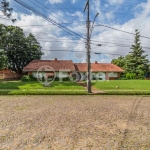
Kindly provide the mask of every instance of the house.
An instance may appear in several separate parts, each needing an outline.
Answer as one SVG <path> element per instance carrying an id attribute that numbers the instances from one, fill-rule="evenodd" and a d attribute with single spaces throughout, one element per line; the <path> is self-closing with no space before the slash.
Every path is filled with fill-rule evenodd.
<path id="1" fill-rule="evenodd" d="M 34 60 L 27 65 L 23 70 L 23 72 L 27 72 L 29 76 L 31 74 L 36 77 L 37 77 L 37 72 L 39 69 L 41 77 L 46 75 L 47 77 L 55 75 L 54 74 L 54 73 L 52 69 L 54 69 L 54 70 L 56 74 L 55 76 L 60 78 L 64 78 L 69 76 L 71 73 L 75 71 L 75 67 L 72 61 L 73 60 L 57 60 L 57 58 L 54 59 L 56 60 Z M 50 67 L 52 68 L 49 68 Z"/>
<path id="2" fill-rule="evenodd" d="M 31 74 L 36 77 L 37 77 L 37 72 L 40 72 L 41 76 L 45 76 L 45 75 L 47 76 L 45 77 L 54 76 L 53 70 L 56 73 L 56 77 L 62 78 L 71 76 L 73 74 L 76 72 L 79 75 L 81 80 L 85 80 L 86 79 L 87 65 L 86 63 L 73 63 L 73 61 L 71 60 L 57 60 L 56 58 L 53 60 L 34 60 L 27 65 L 23 70 L 23 72 L 27 72 L 29 76 Z M 112 80 L 116 79 L 120 77 L 121 72 L 125 72 L 121 68 L 113 64 L 107 63 L 99 63 L 96 61 L 95 63 L 91 63 L 91 77 L 93 78 L 105 80 Z M 49 69 L 48 69 L 49 67 L 53 69 Z"/>
<path id="3" fill-rule="evenodd" d="M 91 74 L 92 78 L 100 79 L 105 80 L 113 80 L 119 78 L 121 73 L 125 71 L 124 70 L 117 66 L 113 64 L 109 63 L 98 63 L 96 60 L 95 63 L 91 63 Z M 75 63 L 74 66 L 75 64 L 76 72 L 77 70 L 80 74 L 82 79 L 83 78 L 85 78 L 82 76 L 85 76 L 87 68 L 87 64 L 85 63 Z"/>

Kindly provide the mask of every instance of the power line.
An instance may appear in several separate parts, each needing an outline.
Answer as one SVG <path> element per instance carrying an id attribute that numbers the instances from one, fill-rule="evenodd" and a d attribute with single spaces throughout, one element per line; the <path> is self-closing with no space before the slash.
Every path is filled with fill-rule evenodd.
<path id="1" fill-rule="evenodd" d="M 68 39 L 64 39 L 52 40 L 44 40 L 44 38 L 40 39 L 42 38 L 37 38 L 35 39 L 39 42 L 47 42 L 54 43 L 52 42 L 57 43 L 73 43 L 82 44 L 80 45 L 85 44 L 87 43 L 84 41 L 73 41 Z M 130 48 L 131 46 L 132 45 L 128 45 L 120 43 L 105 42 L 103 41 L 96 41 L 102 44 L 101 45 L 101 46 L 114 47 L 125 47 Z M 97 46 L 99 45 L 95 43 L 91 43 L 92 45 Z M 150 49 L 150 47 L 143 47 L 141 48 Z M 19 39 L 22 37 L 15 37 L 15 39 Z M 110 44 L 112 45 L 107 45 Z"/>
<path id="2" fill-rule="evenodd" d="M 10 4 L 14 7 L 15 7 L 21 11 L 27 14 L 32 14 L 30 12 L 23 7 L 21 6 L 19 6 L 15 4 L 11 1 Z"/>
<path id="3" fill-rule="evenodd" d="M 76 53 L 77 52 L 77 53 L 86 53 L 86 51 L 69 50 L 69 49 L 42 49 L 40 50 L 42 53 L 43 51 L 53 51 L 53 52 L 73 52 L 73 53 Z M 119 55 L 119 56 L 126 56 L 122 54 L 118 54 L 118 53 L 101 53 L 101 52 L 94 52 L 94 51 L 91 51 L 92 54 L 101 55 L 101 54 L 106 54 L 106 55 Z M 9 52 L 9 51 L 23 51 L 19 49 L 19 50 L 6 50 L 6 52 Z M 23 50 L 24 52 L 25 50 Z M 25 49 L 28 50 L 28 49 Z M 42 51 L 42 50 L 44 50 Z M 5 51 L 5 50 L 4 50 Z"/>
<path id="4" fill-rule="evenodd" d="M 63 30 L 69 34 L 79 39 L 79 37 L 85 39 L 85 38 L 71 30 L 67 28 L 56 22 L 50 18 L 49 18 L 35 9 L 32 7 L 21 1 L 17 0 L 15 0 L 16 2 L 28 9 L 32 11 L 36 14 L 40 16 L 44 19 L 50 22 L 59 28 Z"/>
<path id="5" fill-rule="evenodd" d="M 68 22 L 66 19 L 58 14 L 57 14 L 53 11 L 47 7 L 43 5 L 43 4 L 36 0 L 35 1 L 37 2 L 41 5 L 55 14 L 61 18 L 67 21 Z M 34 3 L 30 0 L 29 1 L 31 2 L 37 6 L 38 6 L 38 5 Z M 41 7 L 40 6 L 40 8 L 41 8 Z"/>
<path id="6" fill-rule="evenodd" d="M 137 35 L 136 34 L 126 31 L 125 31 L 111 27 L 104 25 L 98 24 L 100 25 L 94 25 L 97 26 L 101 26 L 112 29 L 118 31 L 122 32 L 133 35 Z M 140 37 L 141 37 L 145 38 L 150 39 L 150 37 L 148 37 L 140 35 Z"/>

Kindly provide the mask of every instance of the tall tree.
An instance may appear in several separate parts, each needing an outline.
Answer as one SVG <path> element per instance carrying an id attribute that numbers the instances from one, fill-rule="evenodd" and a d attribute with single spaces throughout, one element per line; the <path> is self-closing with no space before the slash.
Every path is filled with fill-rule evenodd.
<path id="1" fill-rule="evenodd" d="M 2 25 L 0 29 L 1 30 L 0 33 L 2 34 L 0 44 L 1 42 L 1 47 L 3 47 L 5 54 L 6 55 L 8 59 L 7 61 L 7 65 L 10 70 L 14 71 L 19 74 L 21 74 L 24 67 L 33 60 L 36 59 L 40 59 L 43 54 L 41 50 L 41 46 L 40 45 L 32 34 L 30 34 L 27 38 L 24 34 L 22 29 L 18 27 L 10 26 L 6 26 Z"/>
<path id="2" fill-rule="evenodd" d="M 140 33 L 136 28 L 135 33 L 136 33 L 135 35 L 135 39 L 134 43 L 131 48 L 132 50 L 132 51 L 128 53 L 130 53 L 128 57 L 128 59 L 126 59 L 126 72 L 131 73 L 135 73 L 137 78 L 144 77 L 144 73 L 145 74 L 147 73 L 149 69 L 149 64 L 148 66 L 149 61 L 146 57 L 149 55 L 144 55 L 144 52 L 146 52 L 142 49 L 140 41 Z"/>
<path id="3" fill-rule="evenodd" d="M 122 56 L 120 56 L 116 59 L 113 59 L 111 62 L 111 63 L 116 65 L 123 69 L 125 69 L 125 65 L 126 57 Z"/>

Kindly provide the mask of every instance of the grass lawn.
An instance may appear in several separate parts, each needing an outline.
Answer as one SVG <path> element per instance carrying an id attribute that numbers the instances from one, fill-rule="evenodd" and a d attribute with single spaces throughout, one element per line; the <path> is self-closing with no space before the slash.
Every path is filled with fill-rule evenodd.
<path id="1" fill-rule="evenodd" d="M 86 89 L 80 85 L 74 82 L 65 82 L 67 81 L 61 82 L 57 81 L 53 82 L 51 86 L 47 87 L 43 86 L 41 83 L 37 82 L 30 82 L 12 81 L 1 81 L 0 84 L 0 95 L 46 95 L 86 95 L 87 93 Z M 101 90 L 105 92 L 97 92 L 97 94 L 112 95 L 150 95 L 150 80 L 113 80 L 111 81 L 100 81 L 92 82 L 92 86 L 95 88 L 91 91 L 97 90 L 97 91 Z"/>
<path id="2" fill-rule="evenodd" d="M 2 81 L 4 82 L 0 82 L 0 94 L 35 94 L 33 95 L 38 94 L 36 95 L 42 94 L 46 94 L 44 95 L 51 94 L 86 94 L 86 92 L 85 88 L 84 88 L 78 84 L 74 82 L 53 82 L 51 86 L 45 87 L 41 84 L 38 82 L 30 82 L 12 81 Z"/>
<path id="3" fill-rule="evenodd" d="M 132 90 L 130 91 L 135 90 L 135 91 L 140 90 L 150 90 L 150 80 L 112 80 L 108 81 L 102 81 L 92 82 L 92 85 L 96 88 L 100 90 L 116 90 L 114 91 L 119 90 Z"/>

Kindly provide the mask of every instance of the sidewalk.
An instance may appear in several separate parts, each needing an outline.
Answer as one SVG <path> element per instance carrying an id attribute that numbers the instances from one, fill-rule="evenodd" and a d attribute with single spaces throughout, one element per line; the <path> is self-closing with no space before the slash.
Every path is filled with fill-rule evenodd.
<path id="1" fill-rule="evenodd" d="M 99 90 L 92 86 L 91 88 L 92 92 L 91 94 L 95 94 L 106 93 L 105 91 Z M 77 82 L 78 84 L 82 86 L 86 89 L 87 89 L 87 84 L 83 82 Z"/>

